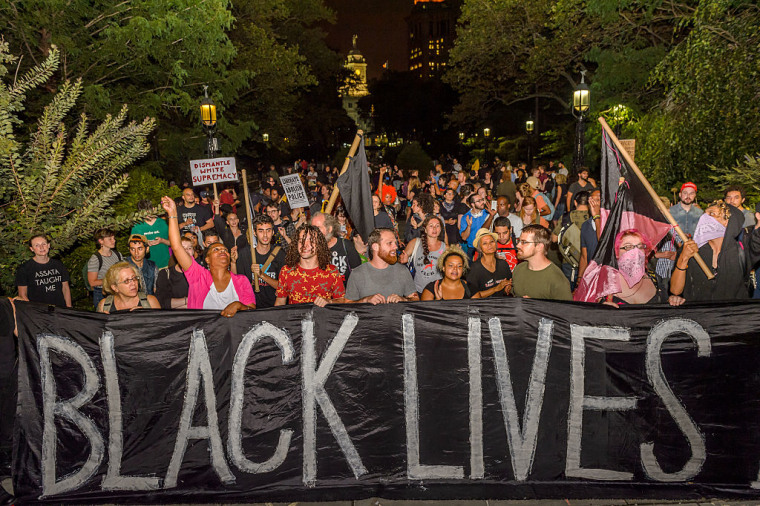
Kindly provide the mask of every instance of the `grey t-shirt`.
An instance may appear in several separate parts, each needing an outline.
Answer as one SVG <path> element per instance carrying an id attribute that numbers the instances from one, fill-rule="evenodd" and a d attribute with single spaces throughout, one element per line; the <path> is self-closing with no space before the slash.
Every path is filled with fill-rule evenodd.
<path id="1" fill-rule="evenodd" d="M 402 264 L 391 265 L 384 269 L 377 269 L 369 263 L 365 263 L 354 269 L 348 281 L 345 297 L 350 300 L 356 300 L 379 293 L 386 297 L 395 294 L 401 296 L 406 296 L 417 292 L 410 271 Z"/>
<path id="2" fill-rule="evenodd" d="M 99 270 L 98 267 L 99 262 L 96 254 L 93 254 L 88 261 L 87 268 L 88 272 L 97 272 L 97 279 L 104 279 L 105 275 L 109 268 L 119 262 L 124 260 L 124 257 L 116 250 L 113 249 L 110 256 L 102 256 L 102 264 Z"/>

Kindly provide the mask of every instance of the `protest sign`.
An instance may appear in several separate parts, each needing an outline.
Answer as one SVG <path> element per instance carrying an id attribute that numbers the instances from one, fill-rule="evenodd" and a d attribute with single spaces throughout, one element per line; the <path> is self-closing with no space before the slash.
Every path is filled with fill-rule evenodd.
<path id="1" fill-rule="evenodd" d="M 309 205 L 308 197 L 298 174 L 280 176 L 280 181 L 287 197 L 288 205 L 292 208 L 308 207 Z"/>
<path id="2" fill-rule="evenodd" d="M 190 161 L 190 164 L 193 186 L 199 186 L 231 181 L 238 181 L 238 176 L 236 170 L 235 158 L 220 158 L 196 160 Z"/>

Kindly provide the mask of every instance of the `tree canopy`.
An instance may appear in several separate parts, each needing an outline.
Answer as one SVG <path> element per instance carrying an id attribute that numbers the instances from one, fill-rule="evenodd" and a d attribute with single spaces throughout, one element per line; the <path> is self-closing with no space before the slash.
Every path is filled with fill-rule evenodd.
<path id="1" fill-rule="evenodd" d="M 537 0 L 529 3 L 512 0 L 465 0 L 459 30 L 446 78 L 462 96 L 451 118 L 461 123 L 482 121 L 493 109 L 508 107 L 538 96 L 545 108 L 548 103 L 560 104 L 569 114 L 569 100 L 582 68 L 589 71 L 592 97 L 592 119 L 620 103 L 633 112 L 623 132 L 637 137 L 637 158 L 661 188 L 685 177 L 706 180 L 710 164 L 728 166 L 747 153 L 753 153 L 760 140 L 760 126 L 756 123 L 759 91 L 760 12 L 756 3 L 748 0 L 631 0 L 624 2 L 605 0 Z M 592 124 L 588 135 L 592 140 L 598 133 L 598 127 Z M 543 131 L 557 126 L 544 124 Z M 570 122 L 569 115 L 557 121 Z"/>

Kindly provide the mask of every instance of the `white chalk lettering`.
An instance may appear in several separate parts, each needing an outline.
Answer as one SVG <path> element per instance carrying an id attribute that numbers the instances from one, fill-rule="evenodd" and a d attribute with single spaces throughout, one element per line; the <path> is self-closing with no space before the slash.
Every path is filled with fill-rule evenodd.
<path id="1" fill-rule="evenodd" d="M 519 421 L 509 363 L 500 320 L 496 318 L 490 318 L 489 325 L 498 381 L 498 387 L 513 470 L 517 481 L 526 480 L 532 468 L 536 449 L 539 424 L 545 389 L 545 383 L 552 341 L 553 321 L 543 318 L 539 322 L 538 336 L 534 358 L 526 396 L 522 427 Z"/>
<path id="2" fill-rule="evenodd" d="M 691 320 L 679 318 L 674 318 L 660 322 L 651 329 L 647 340 L 646 359 L 646 369 L 649 380 L 679 428 L 686 437 L 691 450 L 691 456 L 680 471 L 669 473 L 662 470 L 654 454 L 654 443 L 648 442 L 641 445 L 641 456 L 644 469 L 649 478 L 664 482 L 678 482 L 690 480 L 699 473 L 706 459 L 706 450 L 704 437 L 695 423 L 668 385 L 662 366 L 661 357 L 661 349 L 665 339 L 674 334 L 685 334 L 692 338 L 697 345 L 697 357 L 709 357 L 711 353 L 710 337 L 699 324 Z"/>
<path id="3" fill-rule="evenodd" d="M 286 458 L 293 432 L 289 429 L 280 430 L 279 439 L 274 454 L 269 459 L 262 463 L 254 463 L 245 456 L 242 445 L 242 421 L 245 384 L 245 368 L 252 349 L 259 340 L 270 336 L 281 350 L 283 364 L 290 364 L 294 359 L 294 350 L 291 340 L 285 331 L 265 322 L 256 326 L 245 334 L 235 355 L 232 372 L 231 402 L 230 406 L 228 440 L 228 449 L 232 462 L 242 471 L 250 473 L 260 473 L 269 472 L 280 466 Z"/>
<path id="4" fill-rule="evenodd" d="M 585 396 L 585 340 L 589 339 L 621 341 L 630 341 L 630 331 L 625 328 L 571 325 L 571 369 L 570 402 L 568 416 L 568 432 L 566 466 L 565 474 L 569 477 L 573 477 L 598 480 L 633 480 L 633 473 L 605 469 L 581 468 L 581 448 L 583 413 L 585 409 L 601 411 L 605 410 L 618 411 L 635 409 L 638 399 L 631 397 Z"/>
<path id="5" fill-rule="evenodd" d="M 419 406 L 419 400 L 414 323 L 414 317 L 410 314 L 404 314 L 402 318 L 404 365 L 404 391 L 407 449 L 407 475 L 409 479 L 419 480 L 428 479 L 461 479 L 465 476 L 462 466 L 434 465 L 420 465 Z"/>
<path id="6" fill-rule="evenodd" d="M 322 361 L 317 368 L 313 315 L 311 314 L 301 322 L 303 335 L 302 352 L 303 440 L 304 447 L 303 456 L 303 483 L 312 488 L 316 483 L 316 404 L 320 407 L 337 442 L 356 478 L 365 475 L 367 471 L 325 389 L 325 383 L 337 360 L 359 320 L 360 319 L 353 313 L 346 316 L 324 355 Z"/>
<path id="7" fill-rule="evenodd" d="M 41 468 L 43 491 L 42 496 L 46 497 L 77 489 L 93 476 L 102 462 L 105 452 L 104 440 L 94 422 L 78 410 L 93 398 L 99 387 L 99 377 L 94 364 L 83 348 L 72 340 L 65 337 L 53 335 L 40 335 L 37 342 L 40 359 L 43 413 L 43 427 Z M 90 443 L 90 454 L 80 469 L 70 473 L 60 480 L 56 480 L 57 436 L 55 422 L 57 416 L 67 419 L 77 427 Z M 66 400 L 56 400 L 56 382 L 53 372 L 50 354 L 51 350 L 68 357 L 82 369 L 84 380 L 83 388 L 73 397 Z"/>
<path id="8" fill-rule="evenodd" d="M 178 475 L 189 439 L 209 439 L 212 466 L 223 483 L 230 483 L 235 481 L 225 459 L 216 410 L 216 398 L 213 386 L 213 376 L 204 333 L 200 330 L 194 330 L 191 341 L 189 352 L 185 395 L 176 442 L 164 482 L 164 488 L 176 488 Z M 191 427 L 200 388 L 201 379 L 203 383 L 204 400 L 207 416 L 207 426 Z"/>
<path id="9" fill-rule="evenodd" d="M 483 404 L 482 381 L 481 352 L 481 322 L 478 316 L 468 318 L 468 359 L 469 381 L 469 405 L 470 411 L 469 415 L 470 441 L 470 479 L 482 479 L 484 475 L 483 430 Z"/>
<path id="10" fill-rule="evenodd" d="M 101 357 L 103 365 L 108 405 L 109 425 L 108 465 L 106 474 L 101 485 L 103 490 L 157 490 L 160 486 L 160 480 L 155 477 L 126 476 L 121 474 L 121 470 L 123 447 L 123 435 L 121 401 L 114 345 L 114 336 L 109 330 L 102 334 L 100 341 Z"/>

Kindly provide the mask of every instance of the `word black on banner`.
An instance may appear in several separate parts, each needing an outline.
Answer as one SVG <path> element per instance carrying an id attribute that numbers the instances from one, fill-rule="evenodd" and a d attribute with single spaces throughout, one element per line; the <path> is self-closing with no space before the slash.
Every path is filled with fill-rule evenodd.
<path id="1" fill-rule="evenodd" d="M 693 498 L 709 496 L 760 498 L 760 410 L 758 382 L 760 305 L 751 302 L 683 307 L 612 308 L 521 299 L 487 301 L 313 307 L 307 305 L 243 312 L 228 320 L 210 311 L 143 311 L 107 316 L 17 302 L 19 338 L 19 399 L 14 441 L 14 487 L 21 500 L 63 502 L 177 501 L 192 495 L 196 500 L 263 501 L 358 499 L 374 496 L 414 499 L 621 498 Z"/>

